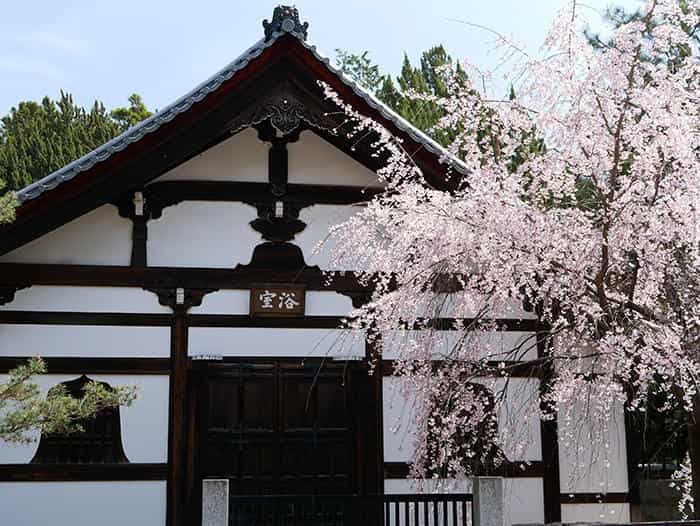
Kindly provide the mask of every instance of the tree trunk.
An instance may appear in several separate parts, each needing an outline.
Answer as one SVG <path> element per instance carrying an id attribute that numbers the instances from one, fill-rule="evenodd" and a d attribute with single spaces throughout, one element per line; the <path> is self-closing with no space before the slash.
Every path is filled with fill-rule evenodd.
<path id="1" fill-rule="evenodd" d="M 700 394 L 695 396 L 693 407 L 693 412 L 687 415 L 688 419 L 688 435 L 689 453 L 692 470 L 692 495 L 695 506 L 695 510 L 689 519 L 700 519 Z"/>

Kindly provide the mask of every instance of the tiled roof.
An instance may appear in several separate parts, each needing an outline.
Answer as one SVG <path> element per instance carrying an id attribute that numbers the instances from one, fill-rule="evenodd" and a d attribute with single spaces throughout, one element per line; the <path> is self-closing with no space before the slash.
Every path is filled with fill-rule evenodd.
<path id="1" fill-rule="evenodd" d="M 332 65 L 331 60 L 320 53 L 315 46 L 308 43 L 304 32 L 298 31 L 299 27 L 279 24 L 276 30 L 260 40 L 221 70 L 185 95 L 150 117 L 132 127 L 108 142 L 58 170 L 18 191 L 17 195 L 20 202 L 29 201 L 73 178 L 80 173 L 88 170 L 158 129 L 189 109 L 194 104 L 203 100 L 245 67 L 284 34 L 292 35 L 347 86 L 399 129 L 433 154 L 448 159 L 451 166 L 461 173 L 467 173 L 464 165 L 450 154 L 439 144 L 400 116 L 362 87 L 347 77 L 338 69 Z"/>

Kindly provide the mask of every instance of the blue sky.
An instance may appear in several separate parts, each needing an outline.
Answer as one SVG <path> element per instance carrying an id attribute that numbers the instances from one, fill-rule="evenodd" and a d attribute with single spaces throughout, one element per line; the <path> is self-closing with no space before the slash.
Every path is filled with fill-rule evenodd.
<path id="1" fill-rule="evenodd" d="M 261 20 L 270 17 L 277 2 L 256 0 L 118 0 L 12 0 L 3 6 L 3 16 L 0 20 L 0 114 L 4 114 L 20 100 L 37 100 L 46 94 L 55 98 L 61 88 L 73 93 L 77 102 L 88 105 L 96 98 L 104 101 L 108 108 L 124 104 L 132 92 L 140 92 L 150 109 L 163 107 L 215 72 L 262 36 Z M 325 55 L 333 56 L 336 47 L 358 52 L 368 49 L 374 60 L 387 72 L 397 73 L 405 51 L 414 59 L 426 48 L 442 42 L 455 57 L 468 57 L 470 61 L 482 65 L 492 64 L 497 57 L 490 49 L 491 36 L 454 20 L 462 20 L 490 27 L 514 38 L 532 48 L 538 47 L 553 16 L 566 0 L 296 0 L 302 19 L 310 22 L 309 37 Z M 592 22 L 600 19 L 597 10 L 603 10 L 611 0 L 583 0 Z M 638 0 L 617 0 L 617 5 L 638 6 Z"/>

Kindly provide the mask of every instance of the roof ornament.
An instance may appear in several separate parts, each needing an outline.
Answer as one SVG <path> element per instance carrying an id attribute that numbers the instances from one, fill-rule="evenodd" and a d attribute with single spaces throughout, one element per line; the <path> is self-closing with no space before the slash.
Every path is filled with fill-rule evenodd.
<path id="1" fill-rule="evenodd" d="M 266 18 L 263 22 L 263 26 L 265 31 L 265 40 L 269 40 L 274 34 L 282 32 L 291 33 L 305 40 L 307 39 L 308 22 L 300 23 L 299 14 L 297 8 L 293 6 L 288 6 L 278 5 L 274 10 L 271 23 Z"/>

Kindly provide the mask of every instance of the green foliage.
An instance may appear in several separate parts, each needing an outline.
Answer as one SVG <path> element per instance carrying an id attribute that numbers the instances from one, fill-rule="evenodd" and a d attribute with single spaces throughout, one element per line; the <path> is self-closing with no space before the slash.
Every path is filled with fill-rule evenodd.
<path id="1" fill-rule="evenodd" d="M 128 98 L 129 106 L 116 108 L 110 112 L 110 116 L 118 123 L 122 132 L 151 116 L 152 114 L 145 105 L 140 95 L 134 93 Z"/>
<path id="2" fill-rule="evenodd" d="M 9 442 L 26 443 L 32 440 L 30 433 L 37 430 L 50 434 L 68 434 L 82 430 L 81 421 L 92 418 L 105 408 L 131 404 L 136 397 L 135 387 L 124 387 L 108 388 L 96 382 L 91 382 L 86 385 L 82 398 L 75 398 L 68 393 L 61 384 L 53 388 L 43 397 L 39 388 L 32 378 L 37 375 L 46 373 L 45 363 L 39 358 L 33 358 L 26 363 L 10 371 L 8 379 L 0 383 L 0 440 Z"/>
<path id="3" fill-rule="evenodd" d="M 607 8 L 605 13 L 604 18 L 612 28 L 616 28 L 627 23 L 644 19 L 643 13 L 640 10 L 630 11 L 621 6 L 612 6 Z M 647 57 L 649 60 L 668 63 L 671 67 L 682 59 L 692 55 L 696 50 L 686 46 L 677 46 L 671 48 L 662 56 Z M 605 39 L 598 33 L 586 30 L 586 36 L 590 44 L 597 49 L 603 49 L 615 45 L 610 39 Z M 682 22 L 679 27 L 690 36 L 696 48 L 700 45 L 700 23 L 692 26 Z M 682 10 L 687 14 L 690 12 L 687 0 L 678 0 Z M 658 19 L 652 19 L 646 22 L 650 32 L 659 22 Z"/>
<path id="4" fill-rule="evenodd" d="M 7 223 L 14 220 L 15 213 L 15 209 L 17 205 L 17 200 L 14 192 L 8 192 L 1 194 L 5 187 L 5 183 L 0 179 L 0 224 Z"/>
<path id="5" fill-rule="evenodd" d="M 365 51 L 359 55 L 350 53 L 340 49 L 336 49 L 338 68 L 364 88 L 373 93 L 377 91 L 383 82 L 385 77 L 381 75 L 378 65 L 373 64 L 369 56 L 369 52 Z"/>
<path id="6" fill-rule="evenodd" d="M 449 93 L 447 78 L 451 75 L 457 79 L 466 78 L 465 72 L 455 63 L 442 45 L 438 45 L 427 50 L 421 56 L 419 66 L 414 66 L 405 54 L 400 74 L 395 83 L 389 75 L 383 75 L 376 64 L 372 63 L 367 51 L 359 55 L 336 49 L 338 56 L 338 65 L 342 71 L 371 92 L 400 115 L 442 144 L 448 146 L 454 139 L 457 133 L 435 128 L 445 111 L 437 104 L 423 97 L 446 97 Z"/>
<path id="7" fill-rule="evenodd" d="M 129 98 L 130 107 L 118 108 L 110 113 L 97 100 L 89 110 L 76 105 L 69 93 L 61 92 L 59 99 L 55 101 L 46 96 L 40 103 L 29 101 L 22 101 L 0 120 L 0 178 L 10 190 L 17 190 L 51 173 L 108 141 L 129 127 L 151 114 L 136 93 Z"/>

